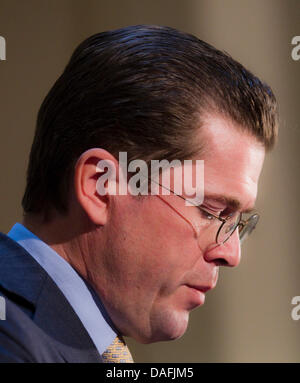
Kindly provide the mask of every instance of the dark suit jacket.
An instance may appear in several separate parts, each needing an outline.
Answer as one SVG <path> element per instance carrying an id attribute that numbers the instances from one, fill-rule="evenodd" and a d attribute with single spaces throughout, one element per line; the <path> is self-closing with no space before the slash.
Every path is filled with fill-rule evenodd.
<path id="1" fill-rule="evenodd" d="M 101 357 L 89 335 L 73 309 L 52 279 L 27 251 L 7 236 L 0 232 L 0 296 L 4 296 L 6 303 L 6 320 L 0 320 L 0 362 L 59 362 L 63 363 L 70 362 L 79 362 L 83 363 L 90 362 L 101 362 Z"/>

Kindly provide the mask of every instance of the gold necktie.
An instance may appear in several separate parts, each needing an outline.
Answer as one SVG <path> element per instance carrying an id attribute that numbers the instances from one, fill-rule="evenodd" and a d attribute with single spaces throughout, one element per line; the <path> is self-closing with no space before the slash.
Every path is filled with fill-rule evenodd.
<path id="1" fill-rule="evenodd" d="M 133 363 L 133 360 L 129 350 L 125 343 L 124 339 L 120 336 L 117 336 L 114 340 L 113 342 L 106 350 L 102 355 L 103 362 L 106 363 Z"/>

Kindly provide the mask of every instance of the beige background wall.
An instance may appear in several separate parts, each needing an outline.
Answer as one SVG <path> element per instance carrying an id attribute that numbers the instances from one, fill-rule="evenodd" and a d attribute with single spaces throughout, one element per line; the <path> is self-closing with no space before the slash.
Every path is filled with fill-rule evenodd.
<path id="1" fill-rule="evenodd" d="M 250 69 L 271 84 L 279 100 L 281 113 L 280 141 L 276 150 L 267 158 L 261 181 L 257 207 L 261 213 L 259 228 L 243 249 L 243 259 L 238 269 L 222 270 L 217 289 L 208 293 L 205 305 L 191 314 L 190 326 L 186 334 L 177 341 L 147 345 L 141 345 L 128 340 L 136 361 L 197 362 L 276 362 L 300 362 L 300 321 L 293 321 L 291 317 L 291 298 L 300 294 L 299 216 L 299 143 L 300 134 L 299 111 L 300 85 L 300 61 L 293 61 L 291 57 L 291 38 L 300 34 L 300 0 L 188 0 L 184 1 L 166 0 L 0 0 L 0 35 L 7 39 L 7 60 L 0 63 L 0 230 L 5 233 L 21 216 L 20 202 L 24 188 L 26 165 L 33 136 L 36 115 L 40 104 L 50 87 L 61 72 L 75 47 L 85 38 L 94 33 L 133 24 L 146 23 L 168 25 L 194 34 L 219 48 L 228 52 Z"/>

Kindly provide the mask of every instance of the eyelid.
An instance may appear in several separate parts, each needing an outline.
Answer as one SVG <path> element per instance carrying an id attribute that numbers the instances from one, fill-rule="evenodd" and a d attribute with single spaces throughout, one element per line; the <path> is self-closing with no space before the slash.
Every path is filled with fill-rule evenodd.
<path id="1" fill-rule="evenodd" d="M 204 208 L 202 204 L 200 207 L 199 205 L 199 209 L 202 214 L 207 214 L 208 216 L 212 216 L 212 217 L 217 219 L 219 216 L 218 212 L 213 212 L 209 210 L 212 210 L 205 207 Z"/>
<path id="2" fill-rule="evenodd" d="M 215 204 L 214 202 L 210 203 L 208 201 L 204 201 L 202 205 L 203 206 L 204 206 L 208 209 L 216 211 L 222 211 L 227 208 L 227 204 L 218 202 L 216 200 Z"/>
<path id="3" fill-rule="evenodd" d="M 201 210 L 202 209 L 209 214 L 215 215 L 218 216 L 225 210 L 223 209 L 216 209 L 216 210 L 210 207 L 208 207 L 202 204 L 201 206 Z"/>
<path id="4" fill-rule="evenodd" d="M 206 213 L 214 215 L 220 218 L 225 218 L 229 216 L 229 215 L 244 214 L 253 214 L 257 211 L 254 207 L 246 209 L 241 210 L 230 206 L 225 205 L 219 208 L 215 208 L 215 210 L 213 206 L 207 206 L 206 204 L 202 204 L 201 206 L 206 212 Z"/>
<path id="5" fill-rule="evenodd" d="M 233 217 L 241 213 L 239 211 L 235 209 L 231 209 L 230 207 L 226 207 L 226 208 L 220 211 L 220 210 L 214 212 L 210 211 L 212 209 L 207 209 L 205 206 L 203 210 L 209 215 L 211 215 L 215 218 L 220 219 L 227 219 L 231 216 Z"/>

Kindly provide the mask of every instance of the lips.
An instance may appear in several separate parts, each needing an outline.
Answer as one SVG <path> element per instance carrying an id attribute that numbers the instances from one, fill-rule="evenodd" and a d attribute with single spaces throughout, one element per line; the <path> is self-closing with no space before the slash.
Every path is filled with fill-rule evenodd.
<path id="1" fill-rule="evenodd" d="M 197 283 L 196 280 L 191 278 L 189 282 L 185 283 L 185 287 L 187 288 L 187 305 L 188 309 L 192 309 L 204 304 L 205 300 L 205 293 L 210 290 L 214 288 L 216 285 L 218 277 L 218 269 L 215 269 L 215 271 L 211 277 L 212 277 L 210 281 L 207 281 L 207 284 Z"/>
<path id="2" fill-rule="evenodd" d="M 215 267 L 212 271 L 212 272 L 209 278 L 206 282 L 208 283 L 204 284 L 200 284 L 199 281 L 197 284 L 197 281 L 195 277 L 193 279 L 192 276 L 189 280 L 189 282 L 185 283 L 186 286 L 193 289 L 197 290 L 200 292 L 205 293 L 210 290 L 216 287 L 216 286 L 218 279 L 219 271 L 219 267 Z"/>
<path id="3" fill-rule="evenodd" d="M 207 292 L 207 291 L 212 289 L 214 287 L 212 286 L 202 286 L 196 285 L 186 284 L 187 287 L 192 288 L 199 291 L 203 293 Z"/>
<path id="4" fill-rule="evenodd" d="M 205 300 L 205 291 L 209 290 L 208 289 L 207 286 L 200 286 L 188 284 L 185 285 L 186 289 L 186 302 L 185 307 L 187 310 L 191 310 L 195 308 L 204 304 Z"/>

